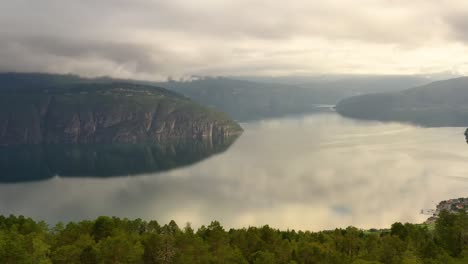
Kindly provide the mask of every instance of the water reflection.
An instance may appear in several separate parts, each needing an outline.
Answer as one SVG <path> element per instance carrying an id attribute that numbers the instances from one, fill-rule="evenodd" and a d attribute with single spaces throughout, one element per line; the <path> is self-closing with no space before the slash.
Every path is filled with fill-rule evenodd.
<path id="1" fill-rule="evenodd" d="M 188 167 L 161 173 L 155 177 L 151 174 L 141 176 L 106 179 L 86 178 L 55 178 L 40 182 L 0 185 L 0 213 L 23 214 L 50 221 L 93 218 L 99 215 L 114 215 L 123 217 L 153 219 L 164 222 L 174 219 L 180 224 L 190 222 L 195 226 L 208 223 L 214 219 L 220 220 L 225 227 L 239 227 L 268 224 L 272 227 L 317 230 L 353 225 L 364 228 L 385 227 L 396 221 L 422 222 L 426 217 L 418 214 L 421 208 L 433 208 L 440 200 L 467 195 L 468 182 L 455 178 L 468 176 L 468 151 L 463 136 L 463 128 L 425 128 L 395 123 L 365 122 L 345 119 L 333 114 L 325 114 L 300 118 L 280 119 L 244 124 L 244 134 L 225 152 Z"/>
<path id="2" fill-rule="evenodd" d="M 56 176 L 65 177 L 113 177 L 159 172 L 192 164 L 209 157 L 214 154 L 222 152 L 232 144 L 236 137 L 213 140 L 192 140 L 176 141 L 164 144 L 118 144 L 96 145 L 51 145 L 43 146 L 39 145 L 29 146 L 0 147 L 0 182 L 18 182 L 42 180 Z"/>

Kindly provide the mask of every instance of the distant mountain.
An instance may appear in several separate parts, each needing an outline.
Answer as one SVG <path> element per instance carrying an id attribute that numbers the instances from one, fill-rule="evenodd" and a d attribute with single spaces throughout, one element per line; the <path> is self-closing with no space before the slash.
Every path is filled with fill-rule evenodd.
<path id="1" fill-rule="evenodd" d="M 309 113 L 331 109 L 322 107 L 324 104 L 333 105 L 343 98 L 370 92 L 402 90 L 412 86 L 427 83 L 427 79 L 419 76 L 346 76 L 342 78 L 326 79 L 285 77 L 281 79 L 273 78 L 250 77 L 249 80 L 244 80 L 225 78 L 203 78 L 196 80 L 184 82 L 175 81 L 156 83 L 156 85 L 167 88 L 182 94 L 201 104 L 206 105 L 227 113 L 235 119 L 243 121 Z M 292 84 L 287 84 L 288 80 Z"/>
<path id="2" fill-rule="evenodd" d="M 336 107 L 337 111 L 344 116 L 361 119 L 388 121 L 394 121 L 409 122 L 426 126 L 468 126 L 468 77 L 463 77 L 459 78 L 440 81 L 394 93 L 369 94 L 347 98 L 339 102 Z"/>
<path id="3" fill-rule="evenodd" d="M 298 114 L 314 112 L 321 110 L 315 103 L 318 103 L 312 91 L 303 88 L 277 84 L 258 83 L 241 80 L 236 80 L 225 78 L 205 78 L 207 79 L 196 80 L 188 82 L 174 82 L 158 83 L 157 85 L 164 87 L 182 94 L 201 104 L 206 105 L 227 113 L 235 119 L 244 121 Z"/>
<path id="4" fill-rule="evenodd" d="M 178 139 L 218 138 L 238 134 L 242 131 L 240 126 L 223 113 L 199 105 L 181 95 L 163 88 L 126 81 L 117 81 L 109 78 L 87 79 L 72 75 L 4 73 L 0 75 L 0 145 L 43 144 L 123 143 L 152 142 L 163 142 Z"/>
<path id="5" fill-rule="evenodd" d="M 233 78 L 236 79 L 247 80 L 256 82 L 284 84 L 305 87 L 316 87 L 337 88 L 346 90 L 350 89 L 360 93 L 369 92 L 388 92 L 401 90 L 429 83 L 437 80 L 453 78 L 460 76 L 455 76 L 443 78 L 441 75 L 368 75 L 346 74 L 332 74 L 328 75 L 304 76 L 286 76 L 270 77 L 240 76 Z"/>

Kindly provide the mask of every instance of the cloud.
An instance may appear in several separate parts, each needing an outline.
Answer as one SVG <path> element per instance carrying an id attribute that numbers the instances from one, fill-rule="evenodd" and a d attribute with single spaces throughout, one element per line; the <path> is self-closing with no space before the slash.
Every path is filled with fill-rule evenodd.
<path id="1" fill-rule="evenodd" d="M 82 67 L 86 68 L 86 64 L 92 69 L 105 72 L 112 75 L 121 73 L 126 70 L 131 72 L 143 74 L 154 74 L 168 68 L 174 63 L 180 62 L 175 55 L 169 51 L 154 45 L 151 46 L 144 43 L 131 43 L 125 42 L 101 40 L 93 41 L 84 41 L 80 39 L 74 39 L 58 37 L 38 36 L 21 36 L 19 37 L 10 37 L 5 40 L 0 40 L 0 45 L 5 48 L 0 53 L 1 55 L 12 58 L 3 62 L 0 66 L 6 69 L 19 67 L 25 63 L 30 62 L 29 67 L 43 67 L 48 70 L 60 69 L 61 68 L 73 71 L 77 68 Z M 19 61 L 13 58 L 20 58 L 27 61 Z M 153 54 L 159 55 L 155 58 Z M 99 70 L 98 67 L 104 67 Z"/>
<path id="2" fill-rule="evenodd" d="M 464 12 L 457 11 L 452 13 L 448 16 L 446 18 L 446 23 L 449 25 L 451 32 L 453 38 L 461 42 L 468 43 L 468 10 Z"/>
<path id="3" fill-rule="evenodd" d="M 468 38 L 466 16 L 468 6 L 461 1 L 420 1 L 380 0 L 340 1 L 336 0 L 318 1 L 292 0 L 287 3 L 262 0 L 241 1 L 225 0 L 95 0 L 70 1 L 48 0 L 40 1 L 22 0 L 12 1 L 0 0 L 0 44 L 4 47 L 0 53 L 0 70 L 70 72 L 88 75 L 111 75 L 121 77 L 140 77 L 155 79 L 171 76 L 198 75 L 213 75 L 317 73 L 364 73 L 403 74 L 424 73 L 429 70 L 440 71 L 465 71 Z M 452 51 L 460 52 L 453 58 Z"/>

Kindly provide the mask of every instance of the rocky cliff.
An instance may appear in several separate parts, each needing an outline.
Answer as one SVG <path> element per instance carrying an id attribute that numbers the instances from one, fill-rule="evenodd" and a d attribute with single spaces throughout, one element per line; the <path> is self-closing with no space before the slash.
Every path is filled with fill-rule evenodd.
<path id="1" fill-rule="evenodd" d="M 126 83 L 101 83 L 95 82 L 63 85 L 30 87 L 19 89 L 10 89 L 6 87 L 0 87 L 0 145 L 41 144 L 70 144 L 160 142 L 184 138 L 191 138 L 195 139 L 206 138 L 216 139 L 239 134 L 243 131 L 240 126 L 224 114 L 201 106 L 180 95 L 158 87 Z"/>

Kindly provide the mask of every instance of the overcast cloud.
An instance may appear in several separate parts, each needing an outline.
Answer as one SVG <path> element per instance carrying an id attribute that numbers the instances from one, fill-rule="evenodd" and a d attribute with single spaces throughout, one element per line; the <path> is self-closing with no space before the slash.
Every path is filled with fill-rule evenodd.
<path id="1" fill-rule="evenodd" d="M 54 0 L 0 0 L 0 71 L 32 71 L 74 73 L 90 76 L 106 75 L 128 78 L 162 79 L 169 76 L 176 77 L 195 75 L 271 75 L 345 73 L 374 74 L 415 74 L 449 71 L 459 74 L 468 74 L 468 2 L 452 0 L 403 1 L 399 0 L 324 0 L 320 1 L 300 0 L 279 1 L 253 0 L 79 0 L 72 1 Z"/>

